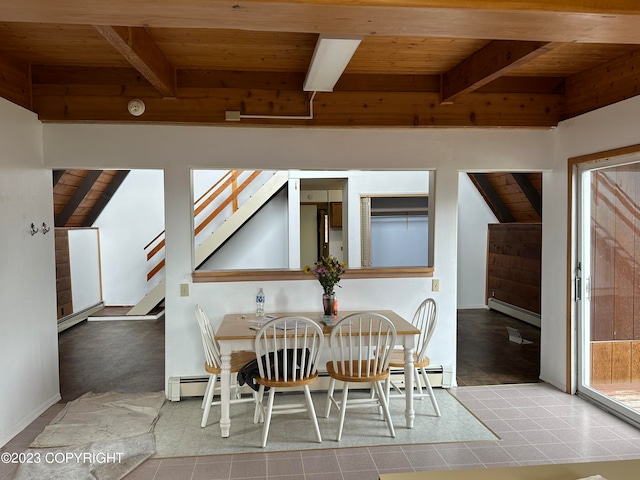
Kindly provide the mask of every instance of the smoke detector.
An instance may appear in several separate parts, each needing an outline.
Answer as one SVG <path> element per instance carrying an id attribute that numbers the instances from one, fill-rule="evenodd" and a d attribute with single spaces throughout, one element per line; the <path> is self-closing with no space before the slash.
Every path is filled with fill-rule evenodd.
<path id="1" fill-rule="evenodd" d="M 145 105 L 143 101 L 139 99 L 133 99 L 131 100 L 130 100 L 127 107 L 130 114 L 137 117 L 137 116 L 141 116 L 145 111 Z"/>

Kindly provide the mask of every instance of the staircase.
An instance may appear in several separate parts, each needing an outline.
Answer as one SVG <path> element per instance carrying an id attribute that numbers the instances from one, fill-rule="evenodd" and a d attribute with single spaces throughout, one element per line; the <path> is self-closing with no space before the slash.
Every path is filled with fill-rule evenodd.
<path id="1" fill-rule="evenodd" d="M 278 171 L 271 176 L 258 191 L 239 207 L 208 237 L 195 249 L 195 264 L 196 268 L 206 261 L 214 252 L 238 230 L 264 205 L 288 182 L 288 171 Z M 162 280 L 134 306 L 128 311 L 126 315 L 145 315 L 149 312 L 165 298 L 165 280 Z M 252 176 L 232 192 L 220 205 L 224 206 L 235 201 L 239 193 L 256 176 Z M 218 195 L 224 186 L 234 178 L 235 173 L 231 171 L 228 178 L 221 179 L 221 184 L 218 188 L 212 187 L 213 193 L 205 202 L 210 202 L 211 197 Z M 210 215 L 195 229 L 196 233 L 203 229 L 205 223 L 209 223 L 222 209 L 218 208 L 214 213 Z M 149 261 L 165 244 L 163 239 L 146 255 Z M 148 281 L 164 266 L 164 258 L 149 272 Z M 152 243 L 160 237 L 159 235 Z"/>

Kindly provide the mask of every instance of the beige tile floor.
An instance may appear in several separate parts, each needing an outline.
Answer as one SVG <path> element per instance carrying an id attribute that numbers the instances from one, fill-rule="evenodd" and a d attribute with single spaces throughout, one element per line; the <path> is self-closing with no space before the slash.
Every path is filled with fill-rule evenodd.
<path id="1" fill-rule="evenodd" d="M 501 440 L 458 443 L 395 445 L 382 447 L 328 448 L 316 450 L 207 456 L 166 459 L 149 459 L 127 476 L 127 480 L 154 480 L 173 479 L 188 480 L 239 479 L 302 480 L 329 479 L 334 480 L 377 479 L 380 473 L 460 469 L 640 458 L 640 431 L 578 397 L 566 394 L 544 383 L 459 387 L 451 390 L 474 414 L 500 436 Z M 1 450 L 22 451 L 63 406 L 56 404 Z M 0 480 L 12 479 L 15 466 L 0 463 Z"/>

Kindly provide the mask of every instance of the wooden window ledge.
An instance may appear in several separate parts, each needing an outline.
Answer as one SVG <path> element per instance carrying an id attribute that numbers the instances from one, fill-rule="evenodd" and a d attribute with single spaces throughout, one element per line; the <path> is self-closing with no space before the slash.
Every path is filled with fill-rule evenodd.
<path id="1" fill-rule="evenodd" d="M 196 271 L 192 273 L 192 283 L 221 282 L 262 281 L 307 280 L 317 280 L 312 274 L 305 274 L 302 270 L 280 269 L 266 269 L 262 270 L 239 270 L 217 271 Z M 433 277 L 433 267 L 392 267 L 390 268 L 370 268 L 348 269 L 342 277 L 344 279 L 387 278 L 402 278 Z"/>

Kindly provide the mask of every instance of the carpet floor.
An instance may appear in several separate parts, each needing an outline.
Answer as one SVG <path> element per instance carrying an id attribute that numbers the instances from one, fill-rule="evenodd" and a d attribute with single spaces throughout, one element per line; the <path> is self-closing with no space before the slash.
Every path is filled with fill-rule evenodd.
<path id="1" fill-rule="evenodd" d="M 231 435 L 227 438 L 221 438 L 218 420 L 220 407 L 213 407 L 206 428 L 200 428 L 202 415 L 201 398 L 186 399 L 179 402 L 167 402 L 162 406 L 154 431 L 156 438 L 156 458 L 264 452 L 313 449 L 391 445 L 463 442 L 500 439 L 474 416 L 453 396 L 445 389 L 434 389 L 442 416 L 436 418 L 429 398 L 414 401 L 416 416 L 413 430 L 405 428 L 404 409 L 404 399 L 396 398 L 391 400 L 391 411 L 396 433 L 395 439 L 390 436 L 382 416 L 377 413 L 377 409 L 347 410 L 342 440 L 336 441 L 338 421 L 337 409 L 333 408 L 328 419 L 324 417 L 326 393 L 313 393 L 313 399 L 323 440 L 322 444 L 316 442 L 314 429 L 306 413 L 273 416 L 266 448 L 261 448 L 262 424 L 253 424 L 253 403 L 231 405 Z M 292 401 L 292 396 L 300 396 L 302 402 L 302 394 L 277 394 L 275 403 Z M 349 395 L 364 395 L 369 393 L 353 391 Z"/>

